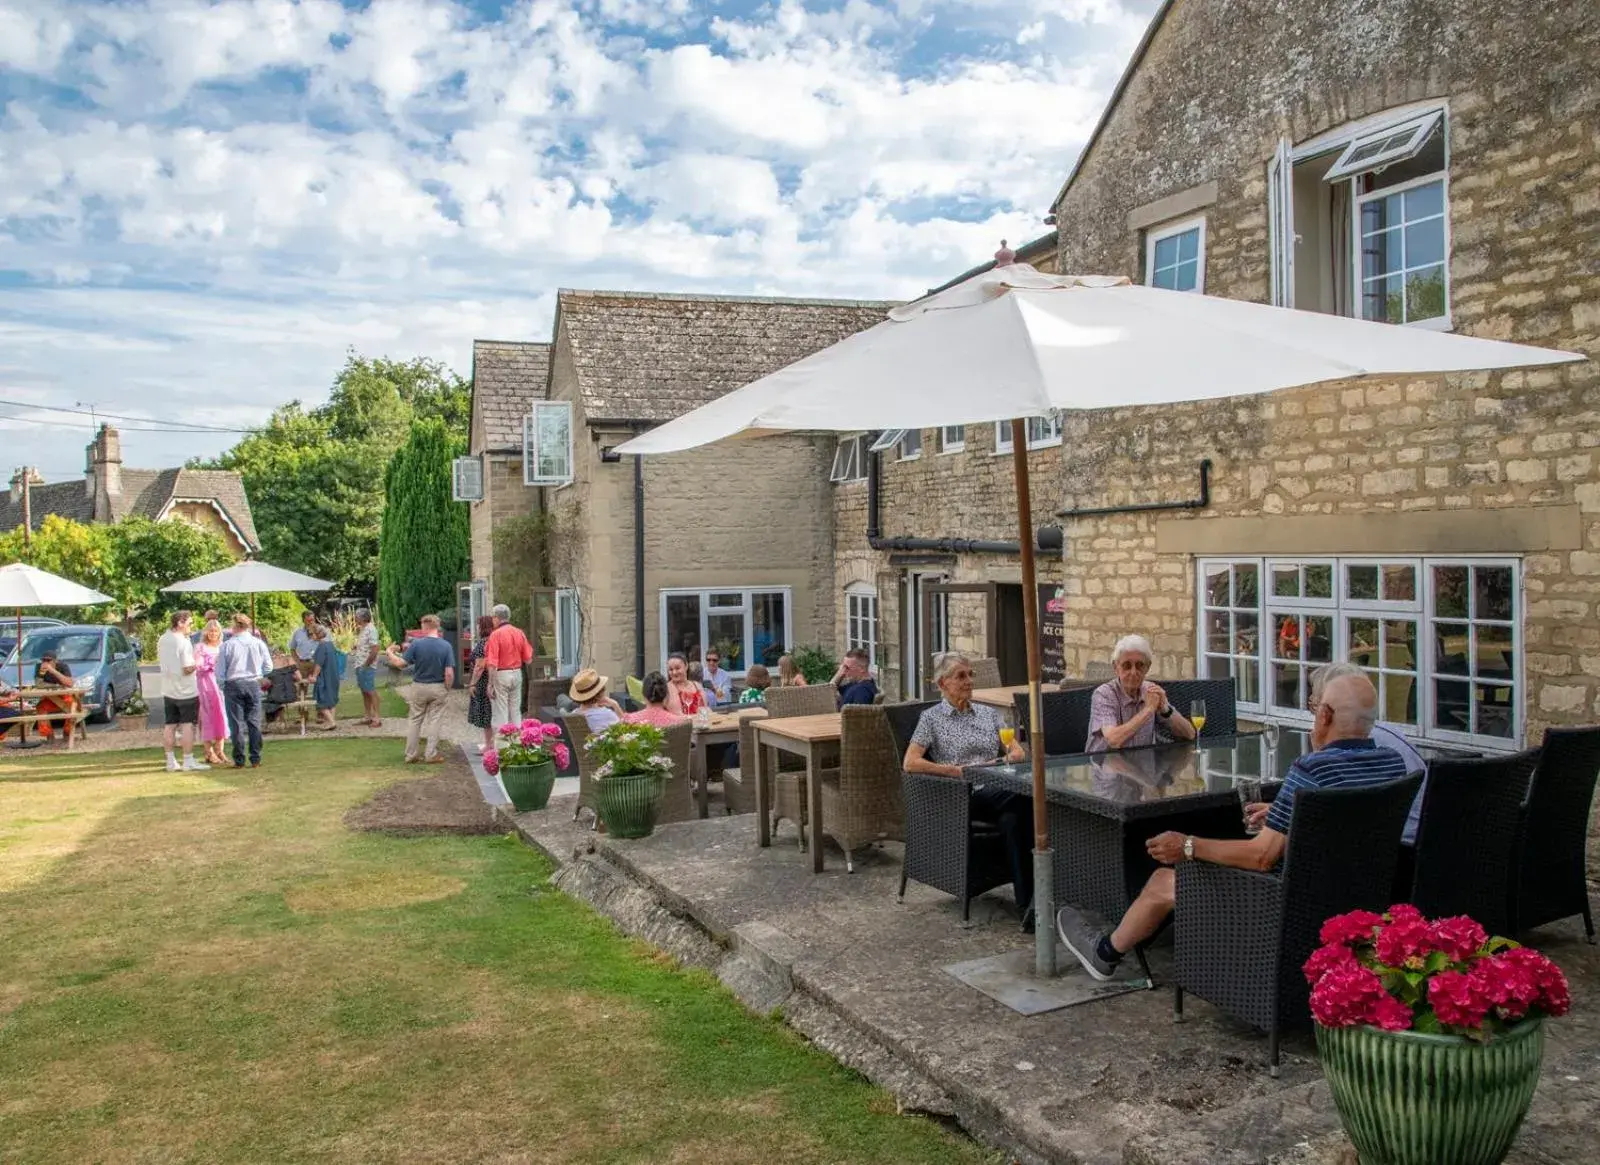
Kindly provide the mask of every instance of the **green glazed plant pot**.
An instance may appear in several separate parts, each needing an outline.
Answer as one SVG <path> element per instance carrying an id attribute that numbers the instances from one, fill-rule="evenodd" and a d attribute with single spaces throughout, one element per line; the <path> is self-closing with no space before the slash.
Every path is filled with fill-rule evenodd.
<path id="1" fill-rule="evenodd" d="M 653 774 L 610 775 L 595 782 L 597 811 L 611 837 L 625 839 L 644 838 L 653 832 L 663 792 L 663 779 Z"/>
<path id="2" fill-rule="evenodd" d="M 537 765 L 502 765 L 499 775 L 503 786 L 515 809 L 519 812 L 544 809 L 548 802 L 556 777 L 556 770 L 552 761 Z"/>
<path id="3" fill-rule="evenodd" d="M 1315 1027 L 1318 1053 L 1344 1128 L 1358 1152 L 1361 1165 L 1498 1165 L 1508 1154 L 1537 1088 L 1544 1048 L 1542 1018 L 1524 1021 L 1483 1045 L 1458 1036 L 1386 1031 L 1370 1026 L 1339 1028 Z"/>

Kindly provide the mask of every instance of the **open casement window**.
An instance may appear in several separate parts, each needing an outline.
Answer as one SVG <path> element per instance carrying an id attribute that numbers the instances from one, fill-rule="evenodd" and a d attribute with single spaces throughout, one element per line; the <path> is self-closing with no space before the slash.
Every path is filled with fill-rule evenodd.
<path id="1" fill-rule="evenodd" d="M 840 437 L 837 442 L 835 455 L 830 473 L 830 481 L 834 483 L 846 483 L 866 480 L 866 453 L 864 437 L 857 435 Z"/>
<path id="2" fill-rule="evenodd" d="M 472 456 L 456 458 L 452 464 L 452 500 L 459 502 L 478 502 L 483 500 L 483 463 L 481 457 Z"/>
<path id="3" fill-rule="evenodd" d="M 569 588 L 536 588 L 531 592 L 529 637 L 534 653 L 532 668 L 536 678 L 554 678 L 572 676 L 578 670 L 581 639 L 581 619 L 577 592 Z"/>
<path id="4" fill-rule="evenodd" d="M 1349 143 L 1325 175 L 1324 180 L 1330 182 L 1364 173 L 1415 157 L 1422 149 L 1434 129 L 1439 126 L 1444 112 L 1436 109 L 1417 116 L 1358 136 Z"/>
<path id="5" fill-rule="evenodd" d="M 535 402 L 532 412 L 524 418 L 523 465 L 525 485 L 562 485 L 572 481 L 572 415 L 569 401 Z"/>

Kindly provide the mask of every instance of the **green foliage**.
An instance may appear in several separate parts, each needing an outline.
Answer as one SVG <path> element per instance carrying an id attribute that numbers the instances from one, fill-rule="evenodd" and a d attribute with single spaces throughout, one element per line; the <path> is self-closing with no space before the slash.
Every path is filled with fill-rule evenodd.
<path id="1" fill-rule="evenodd" d="M 530 596 L 535 588 L 554 585 L 551 578 L 552 546 L 558 535 L 558 523 L 555 512 L 541 509 L 527 514 L 516 515 L 496 521 L 493 533 L 495 579 L 492 583 L 496 601 L 505 603 L 511 608 L 511 621 L 521 628 L 530 626 Z"/>
<path id="2" fill-rule="evenodd" d="M 297 400 L 276 410 L 265 429 L 247 437 L 209 466 L 241 472 L 249 496 L 266 561 L 342 584 L 376 578 L 386 465 L 418 419 L 437 419 L 464 441 L 470 414 L 470 388 L 464 380 L 439 362 L 418 358 L 406 362 L 357 356 L 352 352 L 334 382 L 328 403 L 308 412 Z"/>
<path id="3" fill-rule="evenodd" d="M 455 587 L 470 569 L 470 528 L 466 507 L 451 500 L 451 461 L 464 450 L 464 441 L 450 433 L 444 422 L 438 418 L 414 422 L 408 439 L 392 457 L 385 474 L 378 580 L 379 610 L 390 639 L 398 642 L 423 614 L 454 611 Z"/>
<path id="4" fill-rule="evenodd" d="M 648 773 L 665 778 L 673 776 L 672 763 L 663 753 L 665 736 L 662 730 L 651 725 L 623 722 L 612 725 L 586 742 L 585 747 L 599 763 L 595 774 L 597 779 Z"/>
<path id="5" fill-rule="evenodd" d="M 796 667 L 805 678 L 808 684 L 827 683 L 838 669 L 838 660 L 825 648 L 820 646 L 796 647 L 789 653 Z"/>
<path id="6" fill-rule="evenodd" d="M 111 533 L 114 527 L 81 524 L 50 513 L 32 535 L 31 544 L 24 544 L 23 530 L 19 527 L 0 536 L 0 565 L 23 562 L 114 597 L 118 596 L 120 579 L 119 548 Z M 41 611 L 35 612 L 74 621 L 99 621 L 114 609 L 110 605 L 94 608 L 75 608 L 64 611 Z"/>

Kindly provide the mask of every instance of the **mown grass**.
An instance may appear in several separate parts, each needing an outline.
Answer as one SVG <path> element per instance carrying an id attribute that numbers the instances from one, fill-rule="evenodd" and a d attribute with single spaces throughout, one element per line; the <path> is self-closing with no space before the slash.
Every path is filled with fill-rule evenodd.
<path id="1" fill-rule="evenodd" d="M 387 718 L 405 718 L 409 712 L 409 706 L 396 689 L 380 684 L 378 689 L 380 716 Z M 364 715 L 361 693 L 351 680 L 341 688 L 339 701 L 335 713 L 338 718 L 359 718 Z"/>
<path id="2" fill-rule="evenodd" d="M 707 975 L 682 971 L 548 885 L 548 864 L 513 838 L 400 838 L 349 833 L 340 817 L 382 784 L 407 777 L 389 741 L 313 740 L 274 747 L 262 769 L 166 775 L 153 752 L 48 757 L 0 755 L 0 912 L 6 931 L 0 969 L 0 1142 L 6 1162 L 118 1161 L 953 1162 L 987 1160 L 983 1152 L 928 1122 L 895 1115 L 892 1101 L 771 1021 L 749 1015 Z"/>

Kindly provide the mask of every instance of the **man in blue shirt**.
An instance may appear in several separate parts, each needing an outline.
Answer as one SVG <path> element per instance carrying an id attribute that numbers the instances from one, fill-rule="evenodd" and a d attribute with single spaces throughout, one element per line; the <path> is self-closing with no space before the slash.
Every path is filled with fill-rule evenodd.
<path id="1" fill-rule="evenodd" d="M 1409 742 L 1399 733 L 1380 724 L 1372 728 L 1371 737 L 1377 747 L 1391 749 L 1400 755 L 1405 765 L 1407 775 L 1423 775 L 1423 780 L 1409 810 L 1401 841 L 1404 846 L 1414 846 L 1426 787 L 1427 763 Z M 1341 676 L 1365 674 L 1358 665 L 1347 662 L 1327 664 L 1316 670 L 1312 676 L 1312 701 L 1314 702 L 1327 683 Z"/>
<path id="2" fill-rule="evenodd" d="M 1405 762 L 1394 750 L 1378 747 L 1370 737 L 1377 715 L 1377 692 L 1368 678 L 1359 672 L 1328 679 L 1313 702 L 1312 753 L 1296 759 L 1272 804 L 1247 806 L 1252 821 L 1263 824 L 1259 834 L 1247 840 L 1217 840 L 1188 837 L 1175 832 L 1163 833 L 1146 841 L 1147 853 L 1164 866 L 1156 870 L 1114 931 L 1102 932 L 1071 906 L 1061 908 L 1057 916 L 1058 935 L 1094 979 L 1110 980 L 1124 954 L 1155 935 L 1175 907 L 1175 874 L 1170 867 L 1180 861 L 1196 860 L 1264 872 L 1277 867 L 1285 850 L 1295 796 L 1300 790 L 1381 785 L 1407 777 Z"/>
<path id="3" fill-rule="evenodd" d="M 720 651 L 712 647 L 705 652 L 702 684 L 716 704 L 726 704 L 734 701 L 731 675 L 720 667 Z"/>
<path id="4" fill-rule="evenodd" d="M 841 708 L 847 704 L 869 705 L 874 703 L 878 694 L 878 688 L 871 675 L 869 657 L 865 649 L 853 648 L 846 652 L 845 657 L 833 679 L 838 691 L 838 703 Z"/>
<path id="5" fill-rule="evenodd" d="M 252 633 L 252 620 L 246 615 L 236 614 L 233 619 L 233 633 L 220 647 L 216 667 L 217 677 L 221 682 L 232 741 L 232 755 L 235 769 L 243 767 L 246 756 L 246 740 L 248 736 L 248 757 L 252 767 L 259 767 L 262 753 L 262 680 L 272 669 L 271 653 L 265 642 Z"/>
<path id="6" fill-rule="evenodd" d="M 454 654 L 449 642 L 440 637 L 440 618 L 429 613 L 421 618 L 422 635 L 412 640 L 402 652 L 398 645 L 390 645 L 386 654 L 388 661 L 396 668 L 411 668 L 413 675 L 413 684 L 407 697 L 410 705 L 405 763 L 439 764 L 445 761 L 436 750 L 447 691 L 454 683 Z M 426 736 L 426 754 L 420 754 L 420 742 Z"/>

